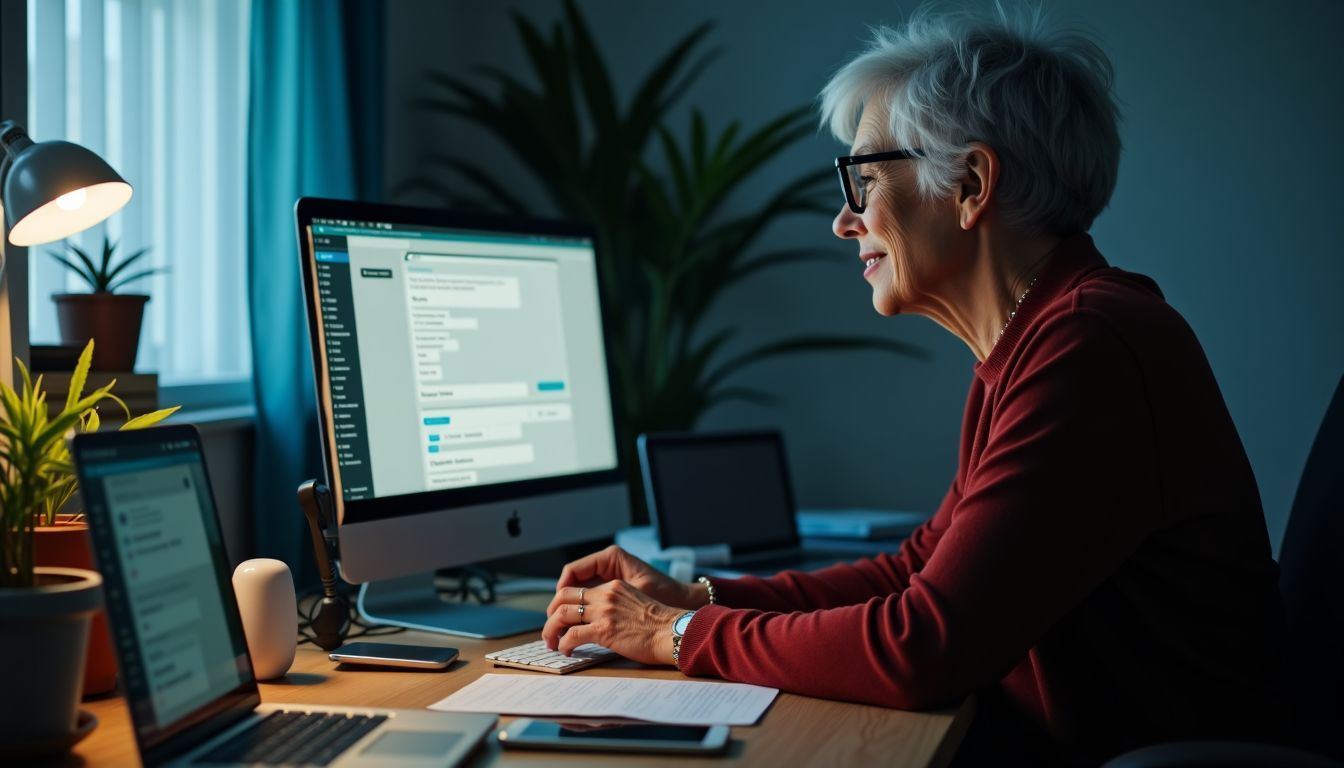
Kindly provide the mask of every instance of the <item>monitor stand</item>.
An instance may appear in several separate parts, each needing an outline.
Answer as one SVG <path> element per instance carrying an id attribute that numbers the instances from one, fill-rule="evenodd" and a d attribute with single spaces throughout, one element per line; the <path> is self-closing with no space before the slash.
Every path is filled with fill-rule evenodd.
<path id="1" fill-rule="evenodd" d="M 360 588 L 357 600 L 358 615 L 365 621 L 372 624 L 398 626 L 413 629 L 476 638 L 496 638 L 536 631 L 542 628 L 547 618 L 544 612 L 517 609 L 492 605 L 471 604 L 445 601 L 438 596 L 433 571 L 409 576 L 363 583 Z"/>

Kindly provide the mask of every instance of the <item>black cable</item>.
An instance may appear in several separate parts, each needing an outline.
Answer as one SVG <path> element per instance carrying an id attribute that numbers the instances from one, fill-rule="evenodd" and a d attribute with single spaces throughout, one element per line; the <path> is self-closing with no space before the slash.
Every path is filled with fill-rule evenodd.
<path id="1" fill-rule="evenodd" d="M 313 643 L 317 640 L 314 635 L 306 630 L 310 629 L 326 589 L 330 588 L 343 600 L 348 610 L 345 626 L 346 640 L 362 637 L 374 637 L 394 634 L 406 631 L 405 627 L 369 624 L 360 618 L 356 609 L 353 588 L 341 582 L 337 581 L 333 584 L 307 589 L 298 599 L 299 635 L 298 644 Z M 441 570 L 436 574 L 444 583 L 438 594 L 453 601 L 465 603 L 473 599 L 482 604 L 492 604 L 496 598 L 497 575 L 488 569 L 473 565 Z"/>
<path id="2" fill-rule="evenodd" d="M 344 585 L 337 584 L 336 591 L 348 609 L 344 627 L 346 640 L 362 637 L 384 636 L 406 631 L 404 627 L 380 625 L 371 625 L 360 618 L 354 607 L 353 596 L 350 589 L 343 589 Z M 297 602 L 298 608 L 298 644 L 315 643 L 316 639 L 315 635 L 309 631 L 318 611 L 325 590 L 321 587 L 307 589 Z"/>
<path id="3" fill-rule="evenodd" d="M 454 568 L 439 570 L 436 575 L 441 579 L 457 581 L 445 586 L 444 594 L 463 604 L 473 598 L 481 604 L 489 604 L 495 602 L 498 577 L 490 570 L 474 565 L 466 565 Z"/>

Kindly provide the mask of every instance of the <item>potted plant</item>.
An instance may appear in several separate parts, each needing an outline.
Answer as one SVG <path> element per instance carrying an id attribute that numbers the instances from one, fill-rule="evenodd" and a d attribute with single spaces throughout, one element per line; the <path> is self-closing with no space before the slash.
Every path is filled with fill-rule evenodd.
<path id="1" fill-rule="evenodd" d="M 732 355 L 724 355 L 736 328 L 705 329 L 710 308 L 739 282 L 779 266 L 834 257 L 815 248 L 790 248 L 761 252 L 753 247 L 761 234 L 782 218 L 799 213 L 833 214 L 834 171 L 829 167 L 808 171 L 781 184 L 744 213 L 726 214 L 724 203 L 781 151 L 816 131 L 808 106 L 789 111 L 748 132 L 735 120 L 715 135 L 699 110 L 692 110 L 687 141 L 679 139 L 665 122 L 669 112 L 715 55 L 700 49 L 710 25 L 695 28 L 657 62 L 625 107 L 619 104 L 607 68 L 576 3 L 566 0 L 564 18 L 546 35 L 516 12 L 513 19 L 537 85 L 526 84 L 513 69 L 483 68 L 479 76 L 429 73 L 436 94 L 416 106 L 483 127 L 518 159 L 561 216 L 592 222 L 598 234 L 604 293 L 621 300 L 609 303 L 612 360 L 622 395 L 622 444 L 632 476 L 631 499 L 638 524 L 643 516 L 634 436 L 642 432 L 690 429 L 712 406 L 732 400 L 769 403 L 768 392 L 732 385 L 731 377 L 747 366 L 791 353 L 868 349 L 923 358 L 923 349 L 898 340 L 867 336 L 818 335 L 781 339 Z M 402 182 L 397 191 L 423 190 L 457 206 L 518 213 L 534 213 L 493 170 L 474 159 L 439 153 L 425 158 L 424 170 Z"/>
<path id="2" fill-rule="evenodd" d="M 86 251 L 73 243 L 65 242 L 66 253 L 51 251 L 50 255 L 81 278 L 90 287 L 89 294 L 59 294 L 52 296 L 57 308 L 62 344 L 77 345 L 88 339 L 95 339 L 100 350 L 99 359 L 91 370 L 129 372 L 133 370 L 138 348 L 144 308 L 150 297 L 145 294 L 115 293 L 135 280 L 165 271 L 154 268 L 130 271 L 130 267 L 147 253 L 148 248 L 142 248 L 119 260 L 115 259 L 117 244 L 104 237 L 101 257 L 96 260 Z"/>
<path id="3" fill-rule="evenodd" d="M 111 392 L 114 381 L 85 395 L 82 391 L 92 360 L 94 342 L 90 341 L 79 359 L 64 406 L 58 411 L 48 408 L 40 376 L 35 382 L 20 360 L 22 387 L 20 391 L 0 381 L 0 655 L 7 660 L 5 694 L 0 700 L 0 743 L 7 747 L 67 745 L 81 732 L 78 708 L 91 623 L 101 604 L 101 577 L 92 569 L 38 565 L 38 529 L 58 523 L 58 510 L 73 497 L 77 486 L 65 440 L 72 431 L 94 431 L 101 425 L 96 407 L 105 400 L 121 403 Z M 128 420 L 122 428 L 137 428 L 156 423 L 177 409 L 173 407 Z"/>

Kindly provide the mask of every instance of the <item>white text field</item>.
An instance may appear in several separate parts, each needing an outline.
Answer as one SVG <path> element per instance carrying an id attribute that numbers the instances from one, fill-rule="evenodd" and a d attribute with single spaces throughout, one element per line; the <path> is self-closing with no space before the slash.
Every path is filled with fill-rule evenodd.
<path id="1" fill-rule="evenodd" d="M 486 276 L 427 273 L 409 273 L 407 277 L 407 290 L 411 311 L 423 308 L 477 308 L 518 309 L 521 305 L 520 283 L 517 277 L 503 276 Z"/>
<path id="2" fill-rule="evenodd" d="M 527 397 L 528 387 L 525 382 L 505 382 L 495 383 L 420 386 L 420 399 L 427 403 L 443 403 L 476 400 L 519 398 Z"/>
<path id="3" fill-rule="evenodd" d="M 535 456 L 533 444 L 523 443 L 503 446 L 467 449 L 430 454 L 427 462 L 430 477 L 440 473 L 469 469 L 479 469 L 533 463 Z"/>

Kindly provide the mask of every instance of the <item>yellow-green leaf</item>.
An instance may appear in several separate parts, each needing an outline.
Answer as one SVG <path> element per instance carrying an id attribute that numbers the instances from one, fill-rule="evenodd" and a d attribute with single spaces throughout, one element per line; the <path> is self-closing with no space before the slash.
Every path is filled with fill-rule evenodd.
<path id="1" fill-rule="evenodd" d="M 122 430 L 131 430 L 140 429 L 151 426 L 158 423 L 179 410 L 181 405 L 158 410 L 138 416 L 125 422 L 119 429 Z"/>
<path id="2" fill-rule="evenodd" d="M 91 361 L 94 349 L 94 340 L 90 339 L 81 353 L 71 379 L 65 407 L 67 411 L 79 400 L 86 382 L 88 373 L 91 367 Z"/>

